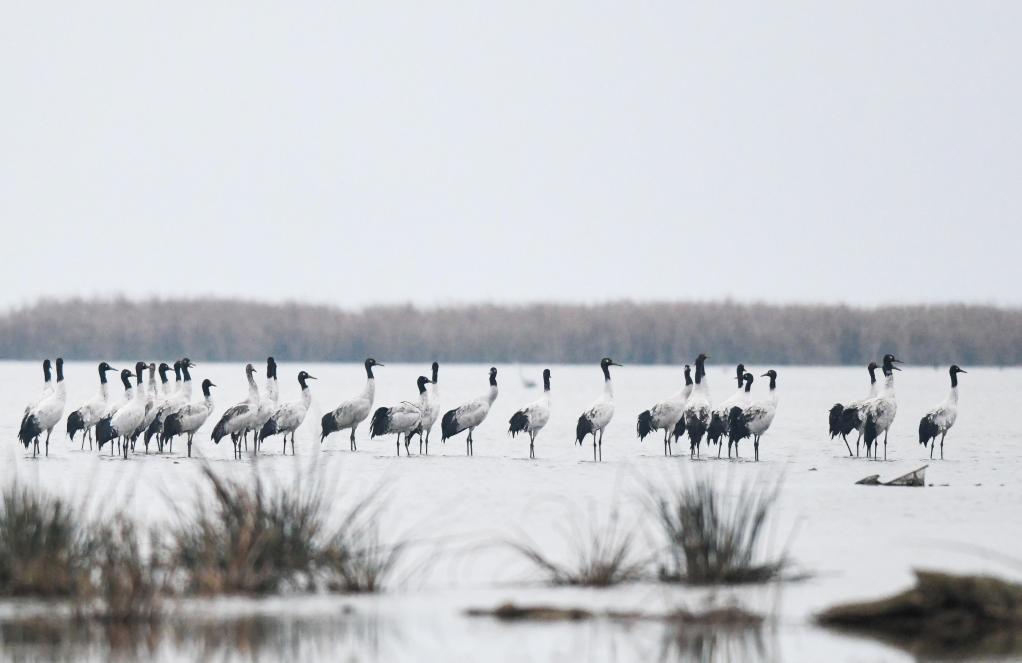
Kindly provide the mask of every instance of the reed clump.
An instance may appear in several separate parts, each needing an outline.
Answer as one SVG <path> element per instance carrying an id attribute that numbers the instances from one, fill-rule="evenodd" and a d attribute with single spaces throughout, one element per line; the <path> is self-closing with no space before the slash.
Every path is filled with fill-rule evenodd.
<path id="1" fill-rule="evenodd" d="M 529 540 L 508 541 L 507 545 L 527 560 L 545 576 L 545 581 L 551 585 L 572 586 L 605 587 L 641 580 L 647 574 L 648 560 L 637 554 L 635 529 L 623 527 L 618 513 L 615 509 L 604 523 L 592 519 L 587 531 L 577 530 L 565 536 L 571 543 L 567 560 L 562 561 L 539 545 Z"/>
<path id="2" fill-rule="evenodd" d="M 765 559 L 762 541 L 769 514 L 777 498 L 778 487 L 758 487 L 750 483 L 740 489 L 733 500 L 726 499 L 722 491 L 707 478 L 699 478 L 678 487 L 665 496 L 654 497 L 656 520 L 666 541 L 666 552 L 659 569 L 659 578 L 665 581 L 699 584 L 732 584 L 765 582 L 779 578 L 788 563 L 784 554 Z"/>
<path id="3" fill-rule="evenodd" d="M 207 465 L 202 474 L 214 494 L 212 503 L 198 502 L 194 515 L 183 517 L 170 534 L 168 564 L 182 580 L 186 592 L 204 595 L 227 594 L 263 594 L 321 589 L 344 592 L 379 591 L 400 555 L 401 546 L 388 547 L 379 544 L 375 522 L 376 504 L 372 497 L 356 502 L 337 526 L 331 526 L 322 476 L 310 476 L 296 482 L 292 490 L 270 489 L 256 472 L 249 482 L 219 477 Z"/>
<path id="4" fill-rule="evenodd" d="M 40 492 L 15 481 L 4 488 L 0 494 L 0 596 L 70 597 L 76 593 L 83 571 L 82 550 L 85 539 L 85 533 L 72 505 L 62 498 Z"/>

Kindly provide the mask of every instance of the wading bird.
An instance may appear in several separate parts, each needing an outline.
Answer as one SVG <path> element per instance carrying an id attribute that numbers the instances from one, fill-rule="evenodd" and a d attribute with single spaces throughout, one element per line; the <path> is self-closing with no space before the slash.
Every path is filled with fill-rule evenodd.
<path id="1" fill-rule="evenodd" d="M 164 426 L 164 434 L 169 440 L 178 435 L 186 435 L 187 447 L 187 456 L 191 457 L 192 442 L 195 434 L 208 418 L 214 409 L 214 403 L 209 390 L 216 385 L 208 379 L 204 379 L 201 385 L 203 397 L 201 401 L 190 403 L 168 416 Z"/>
<path id="2" fill-rule="evenodd" d="M 357 426 L 368 417 L 371 412 L 375 396 L 375 381 L 373 370 L 375 366 L 384 366 L 371 357 L 364 360 L 364 366 L 366 373 L 366 383 L 361 393 L 354 398 L 341 403 L 338 407 L 322 416 L 321 423 L 321 444 L 328 435 L 334 432 L 350 429 L 350 451 L 357 451 L 355 435 Z"/>
<path id="3" fill-rule="evenodd" d="M 919 442 L 925 447 L 930 442 L 930 456 L 932 460 L 937 435 L 940 434 L 940 457 L 943 461 L 943 451 L 944 439 L 947 433 L 956 422 L 958 410 L 958 373 L 968 373 L 956 365 L 952 365 L 949 370 L 951 384 L 950 393 L 942 403 L 925 414 L 920 421 L 919 428 Z"/>
<path id="4" fill-rule="evenodd" d="M 300 400 L 280 404 L 262 427 L 259 434 L 259 444 L 266 438 L 276 434 L 284 434 L 284 452 L 286 455 L 287 437 L 290 432 L 292 455 L 295 455 L 295 430 L 302 424 L 311 404 L 311 392 L 308 386 L 307 381 L 315 378 L 303 370 L 298 375 L 298 380 L 301 390 Z"/>
<path id="5" fill-rule="evenodd" d="M 706 435 L 708 443 L 718 444 L 718 458 L 720 457 L 723 446 L 723 440 L 728 438 L 729 420 L 729 414 L 731 407 L 748 405 L 750 401 L 749 390 L 744 388 L 744 382 L 746 373 L 744 365 L 740 363 L 737 367 L 737 391 L 721 403 L 712 408 Z"/>
<path id="6" fill-rule="evenodd" d="M 829 410 L 829 430 L 831 439 L 840 435 L 845 443 L 850 456 L 853 456 L 846 436 L 854 430 L 858 432 L 856 451 L 854 455 L 858 457 L 860 444 L 862 437 L 862 429 L 865 421 L 861 408 L 864 402 L 878 395 L 879 389 L 875 373 L 878 367 L 876 363 L 871 361 L 867 366 L 870 377 L 870 392 L 868 397 L 852 402 L 845 406 L 838 402 Z"/>
<path id="7" fill-rule="evenodd" d="M 509 433 L 513 438 L 519 433 L 528 433 L 530 440 L 530 458 L 535 459 L 534 444 L 535 438 L 547 423 L 550 417 L 550 370 L 545 368 L 542 374 L 544 392 L 541 397 L 514 413 L 509 421 Z"/>
<path id="8" fill-rule="evenodd" d="M 685 365 L 684 370 L 685 386 L 673 395 L 649 408 L 638 415 L 636 429 L 640 442 L 653 431 L 664 430 L 664 455 L 672 455 L 672 438 L 677 439 L 679 434 L 676 430 L 678 423 L 682 420 L 685 404 L 693 388 L 690 365 Z M 682 425 L 680 434 L 684 434 L 684 425 Z"/>
<path id="9" fill-rule="evenodd" d="M 777 373 L 772 368 L 761 377 L 769 377 L 769 395 L 766 400 L 753 403 L 743 408 L 738 406 L 732 407 L 729 417 L 729 456 L 731 442 L 735 447 L 736 458 L 738 455 L 738 441 L 751 436 L 754 441 L 755 461 L 759 461 L 759 450 L 760 438 L 769 428 L 776 413 L 777 404 L 776 383 Z M 751 374 L 748 379 L 751 385 Z"/>
<path id="10" fill-rule="evenodd" d="M 445 413 L 441 422 L 442 442 L 468 429 L 468 434 L 466 442 L 468 456 L 474 455 L 473 440 L 473 432 L 486 418 L 490 409 L 498 394 L 497 379 L 497 370 L 494 366 L 489 369 L 489 389 L 486 394 Z"/>
<path id="11" fill-rule="evenodd" d="M 895 394 L 893 370 L 901 370 L 894 363 L 902 363 L 891 354 L 886 354 L 883 359 L 882 370 L 885 377 L 885 385 L 878 396 L 867 400 L 863 407 L 865 421 L 863 425 L 863 435 L 867 450 L 867 457 L 871 452 L 876 460 L 876 448 L 872 448 L 874 442 L 878 440 L 882 432 L 884 437 L 884 459 L 887 460 L 887 436 L 897 411 L 897 403 Z"/>
<path id="12" fill-rule="evenodd" d="M 709 425 L 711 410 L 707 385 L 705 379 L 705 361 L 710 358 L 704 354 L 700 354 L 695 361 L 695 383 L 693 390 L 686 403 L 683 415 L 685 426 L 690 442 L 690 457 L 693 458 L 699 455 L 701 440 Z"/>
<path id="13" fill-rule="evenodd" d="M 84 403 L 67 417 L 67 433 L 72 442 L 77 431 L 82 431 L 82 437 L 81 448 L 83 449 L 87 437 L 91 448 L 94 436 L 93 429 L 103 416 L 108 406 L 109 396 L 109 390 L 106 373 L 110 371 L 116 370 L 105 361 L 98 364 L 98 370 L 100 382 L 100 389 L 98 393 Z"/>
<path id="14" fill-rule="evenodd" d="M 371 438 L 393 434 L 397 436 L 396 445 L 397 455 L 400 456 L 400 443 L 401 435 L 405 434 L 405 442 L 406 456 L 410 455 L 409 451 L 410 437 L 418 431 L 421 425 L 423 413 L 426 407 L 428 396 L 426 386 L 430 380 L 424 376 L 419 376 L 416 382 L 418 393 L 417 402 L 405 401 L 395 406 L 378 408 L 374 413 L 370 425 L 370 432 Z"/>
<path id="15" fill-rule="evenodd" d="M 48 391 L 44 390 L 43 395 L 27 408 L 23 416 L 19 431 L 19 439 L 27 450 L 30 442 L 33 446 L 33 457 L 37 456 L 39 448 L 39 436 L 45 431 L 45 455 L 48 456 L 48 447 L 50 436 L 54 427 L 61 420 L 66 400 L 66 386 L 63 375 L 63 358 L 57 358 L 55 363 L 57 376 L 56 385 Z M 47 359 L 44 363 L 44 375 L 49 378 L 49 367 Z"/>
<path id="16" fill-rule="evenodd" d="M 121 373 L 121 379 L 125 389 L 125 401 L 108 417 L 103 418 L 97 425 L 96 433 L 99 449 L 107 442 L 111 442 L 111 456 L 114 452 L 113 443 L 116 439 L 120 443 L 119 451 L 126 459 L 128 455 L 129 437 L 143 421 L 145 414 L 146 397 L 143 385 L 143 374 L 146 369 L 146 362 L 138 361 L 135 366 L 135 385 L 131 384 L 131 372 L 127 369 L 123 369 Z"/>
<path id="17" fill-rule="evenodd" d="M 599 364 L 604 376 L 604 385 L 603 392 L 579 418 L 576 427 L 576 443 L 581 445 L 587 435 L 593 435 L 594 462 L 602 462 L 602 438 L 605 429 L 613 417 L 614 411 L 614 396 L 613 387 L 609 370 L 610 366 L 621 366 L 608 357 L 604 357 Z"/>
<path id="18" fill-rule="evenodd" d="M 246 400 L 227 409 L 212 430 L 211 439 L 216 445 L 223 437 L 230 436 L 233 446 L 234 458 L 240 458 L 242 451 L 241 439 L 247 439 L 247 435 L 258 413 L 260 401 L 260 393 L 254 377 L 256 370 L 250 362 L 245 368 L 246 379 L 248 383 L 248 395 Z"/>

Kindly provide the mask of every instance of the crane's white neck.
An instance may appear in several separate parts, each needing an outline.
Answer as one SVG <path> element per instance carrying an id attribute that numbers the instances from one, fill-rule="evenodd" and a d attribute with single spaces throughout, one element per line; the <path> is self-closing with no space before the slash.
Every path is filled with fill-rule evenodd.
<path id="1" fill-rule="evenodd" d="M 375 380 L 373 376 L 368 376 L 363 391 L 362 395 L 363 399 L 368 399 L 371 404 L 374 400 L 375 394 Z"/>
<path id="2" fill-rule="evenodd" d="M 956 385 L 951 387 L 949 395 L 949 401 L 953 403 L 957 404 L 959 399 L 959 395 L 958 386 Z"/>
<path id="3" fill-rule="evenodd" d="M 608 376 L 604 382 L 604 393 L 605 397 L 609 398 L 613 398 L 614 394 L 613 385 L 612 381 Z"/>
<path id="4" fill-rule="evenodd" d="M 250 402 L 257 403 L 259 402 L 259 390 L 254 377 L 254 372 L 246 372 L 249 389 L 249 394 L 248 398 Z"/>
<path id="5" fill-rule="evenodd" d="M 497 397 L 498 393 L 498 388 L 496 384 L 491 384 L 491 385 L 487 394 L 487 399 L 491 405 Z"/>

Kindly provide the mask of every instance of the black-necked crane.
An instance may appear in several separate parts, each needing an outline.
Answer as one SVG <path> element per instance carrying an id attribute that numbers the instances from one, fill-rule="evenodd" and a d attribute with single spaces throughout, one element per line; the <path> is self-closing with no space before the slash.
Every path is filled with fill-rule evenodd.
<path id="1" fill-rule="evenodd" d="M 135 366 L 135 376 L 136 382 L 132 386 L 131 381 L 132 373 L 127 369 L 123 369 L 121 373 L 121 379 L 125 389 L 126 400 L 109 416 L 102 419 L 96 426 L 96 434 L 99 450 L 106 442 L 111 442 L 111 455 L 114 451 L 113 446 L 114 440 L 118 440 L 121 445 L 119 451 L 127 459 L 130 435 L 139 427 L 145 416 L 146 396 L 143 384 L 143 374 L 147 367 L 146 362 L 138 361 Z"/>
<path id="2" fill-rule="evenodd" d="M 854 455 L 858 457 L 860 444 L 862 437 L 862 431 L 865 419 L 862 415 L 861 407 L 867 400 L 876 396 L 879 392 L 879 386 L 875 373 L 878 365 L 872 361 L 866 366 L 870 376 L 870 392 L 867 398 L 850 402 L 847 406 L 837 403 L 829 410 L 829 430 L 831 439 L 840 435 L 845 443 L 851 457 L 853 455 L 846 437 L 854 430 L 858 432 L 856 451 Z"/>
<path id="3" fill-rule="evenodd" d="M 490 409 L 498 394 L 497 377 L 497 370 L 494 366 L 489 369 L 489 388 L 487 393 L 454 409 L 447 411 L 443 417 L 441 422 L 442 442 L 468 429 L 468 434 L 466 442 L 467 455 L 474 455 L 473 440 L 473 432 L 486 418 Z"/>
<path id="4" fill-rule="evenodd" d="M 231 438 L 235 460 L 242 457 L 242 440 L 247 438 L 247 434 L 253 427 L 253 423 L 257 416 L 260 402 L 260 393 L 254 377 L 257 369 L 250 363 L 245 366 L 246 379 L 248 384 L 248 394 L 245 400 L 227 409 L 211 432 L 211 440 L 218 445 L 220 440 L 227 436 Z"/>
<path id="5" fill-rule="evenodd" d="M 298 375 L 298 381 L 301 389 L 300 398 L 295 401 L 280 404 L 261 428 L 258 440 L 260 447 L 262 441 L 267 437 L 278 434 L 284 434 L 284 453 L 286 453 L 288 435 L 290 432 L 292 455 L 295 455 L 295 431 L 302 423 L 311 405 L 311 391 L 306 381 L 316 378 L 303 370 Z"/>
<path id="6" fill-rule="evenodd" d="M 672 455 L 671 441 L 679 435 L 676 431 L 679 422 L 683 420 L 683 415 L 685 404 L 693 388 L 690 365 L 685 365 L 684 370 L 685 383 L 682 389 L 671 396 L 639 414 L 637 418 L 636 431 L 640 441 L 653 432 L 659 430 L 664 430 L 664 455 Z M 681 434 L 685 433 L 683 423 L 681 429 Z"/>
<path id="7" fill-rule="evenodd" d="M 587 435 L 593 435 L 594 462 L 602 462 L 602 437 L 614 414 L 614 394 L 610 371 L 611 366 L 622 366 L 608 357 L 601 358 L 600 366 L 604 377 L 604 385 L 602 394 L 580 415 L 576 427 L 576 443 L 581 445 Z"/>
<path id="8" fill-rule="evenodd" d="M 63 359 L 58 357 L 55 363 L 57 376 L 56 385 L 47 391 L 44 386 L 44 393 L 31 405 L 27 408 L 23 416 L 19 430 L 19 439 L 26 449 L 33 444 L 33 458 L 38 454 L 39 446 L 39 438 L 45 431 L 45 455 L 48 456 L 48 444 L 53 429 L 62 418 L 66 400 L 66 386 L 63 375 Z M 48 375 L 49 364 L 47 359 L 44 363 L 44 373 Z"/>
<path id="9" fill-rule="evenodd" d="M 551 373 L 549 369 L 544 369 L 542 375 L 544 394 L 538 399 L 514 413 L 509 421 L 509 433 L 513 438 L 519 433 L 525 433 L 529 435 L 530 441 L 530 458 L 535 459 L 534 442 L 536 437 L 549 420 L 550 416 L 550 381 Z"/>
<path id="10" fill-rule="evenodd" d="M 947 433 L 956 422 L 958 411 L 958 374 L 967 372 L 956 365 L 952 365 L 949 370 L 951 386 L 950 392 L 941 404 L 930 410 L 921 418 L 919 426 L 919 441 L 924 447 L 930 444 L 930 458 L 932 459 L 937 436 L 940 435 L 940 459 L 944 458 L 943 453 L 944 439 Z"/>
<path id="11" fill-rule="evenodd" d="M 693 458 L 699 455 L 701 440 L 709 425 L 711 413 L 711 408 L 707 384 L 705 378 L 705 361 L 710 357 L 702 353 L 695 359 L 695 384 L 686 404 L 683 416 L 690 443 L 690 457 Z"/>
<path id="12" fill-rule="evenodd" d="M 67 433 L 72 442 L 77 431 L 82 431 L 82 437 L 81 448 L 83 449 L 87 437 L 91 448 L 94 436 L 93 430 L 95 426 L 103 416 L 108 406 L 109 396 L 109 389 L 106 373 L 116 370 L 105 361 L 98 364 L 98 371 L 100 383 L 100 388 L 98 393 L 84 403 L 67 417 Z"/>
<path id="13" fill-rule="evenodd" d="M 776 387 L 777 372 L 772 369 L 761 376 L 770 378 L 769 387 L 769 395 L 766 400 L 755 402 L 744 407 L 732 407 L 729 417 L 729 447 L 732 442 L 735 447 L 736 458 L 738 454 L 738 442 L 747 437 L 752 437 L 754 441 L 755 455 L 755 461 L 759 461 L 759 446 L 761 437 L 769 428 L 775 416 L 778 402 Z"/>
<path id="14" fill-rule="evenodd" d="M 214 404 L 210 390 L 215 384 L 208 379 L 204 379 L 201 385 L 203 397 L 201 401 L 189 403 L 168 416 L 164 424 L 164 434 L 171 442 L 176 435 L 186 435 L 187 445 L 187 456 L 191 457 L 193 439 L 196 433 L 210 416 L 214 408 Z"/>
<path id="15" fill-rule="evenodd" d="M 902 370 L 894 364 L 902 362 L 890 354 L 886 354 L 883 359 L 882 370 L 885 377 L 885 384 L 878 396 L 867 400 L 862 407 L 864 415 L 863 436 L 867 449 L 867 456 L 869 456 L 874 442 L 879 440 L 881 432 L 884 437 L 884 459 L 887 459 L 887 436 L 897 412 L 897 402 L 895 392 L 893 370 Z M 872 449 L 873 458 L 876 459 L 876 448 Z"/>
<path id="16" fill-rule="evenodd" d="M 350 450 L 356 452 L 357 448 L 355 435 L 357 427 L 371 414 L 375 396 L 375 380 L 372 368 L 379 366 L 385 366 L 372 358 L 367 358 L 364 362 L 364 367 L 366 374 L 366 383 L 359 395 L 342 403 L 332 411 L 323 415 L 321 419 L 321 444 L 330 433 L 350 429 Z"/>
<path id="17" fill-rule="evenodd" d="M 393 434 L 397 436 L 396 447 L 398 457 L 400 454 L 400 446 L 401 434 L 405 435 L 405 444 L 406 456 L 410 455 L 409 451 L 410 437 L 419 430 L 428 397 L 427 386 L 429 379 L 424 376 L 419 376 L 416 382 L 418 393 L 417 402 L 406 401 L 394 406 L 378 408 L 374 413 L 370 425 L 370 434 L 371 438 Z"/>
<path id="18" fill-rule="evenodd" d="M 723 446 L 723 440 L 728 438 L 729 418 L 730 407 L 746 405 L 750 402 L 748 392 L 744 386 L 746 372 L 744 364 L 738 363 L 736 373 L 737 389 L 734 393 L 722 402 L 713 406 L 711 410 L 710 419 L 706 434 L 708 443 L 718 444 L 718 458 L 720 457 Z"/>

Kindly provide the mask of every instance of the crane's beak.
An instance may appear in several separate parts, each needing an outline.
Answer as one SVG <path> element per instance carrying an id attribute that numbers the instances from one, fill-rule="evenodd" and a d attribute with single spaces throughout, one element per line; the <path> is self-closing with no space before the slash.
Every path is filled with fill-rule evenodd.
<path id="1" fill-rule="evenodd" d="M 310 375 L 307 375 L 307 379 L 314 379 L 312 380 L 319 379 L 315 377 Z"/>
<path id="2" fill-rule="evenodd" d="M 959 369 L 958 372 L 961 373 L 966 373 L 968 372 L 963 369 Z"/>
<path id="3" fill-rule="evenodd" d="M 611 360 L 610 365 L 619 367 L 623 367 L 624 366 Z"/>
<path id="4" fill-rule="evenodd" d="M 899 367 L 895 365 L 892 365 L 892 369 L 895 370 L 900 371 L 903 370 Z M 894 361 L 898 361 L 900 360 L 896 360 Z"/>
<path id="5" fill-rule="evenodd" d="M 385 365 L 385 364 L 377 362 L 376 361 L 375 366 L 380 367 L 384 367 Z"/>

